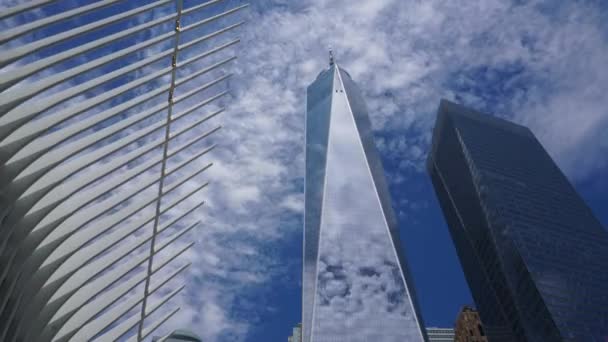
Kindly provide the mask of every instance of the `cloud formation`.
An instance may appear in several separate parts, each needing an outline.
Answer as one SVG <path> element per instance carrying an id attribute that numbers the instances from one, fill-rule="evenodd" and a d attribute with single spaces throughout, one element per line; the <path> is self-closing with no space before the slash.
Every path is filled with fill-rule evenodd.
<path id="1" fill-rule="evenodd" d="M 591 3 L 568 4 L 543 1 L 510 2 L 500 1 L 370 1 L 310 0 L 296 2 L 254 2 L 249 14 L 249 23 L 244 32 L 235 81 L 231 85 L 236 92 L 230 115 L 224 117 L 225 130 L 222 137 L 222 146 L 214 157 L 218 162 L 211 174 L 214 181 L 205 232 L 201 234 L 203 260 L 218 260 L 222 262 L 199 264 L 202 292 L 214 293 L 207 303 L 218 309 L 214 316 L 198 317 L 193 325 L 209 340 L 245 340 L 252 323 L 242 318 L 242 310 L 254 315 L 265 306 L 261 303 L 254 309 L 232 306 L 240 291 L 268 285 L 284 278 L 280 269 L 275 273 L 262 271 L 277 255 L 263 255 L 270 247 L 289 237 L 296 238 L 300 235 L 299 217 L 284 210 L 289 209 L 298 214 L 302 209 L 303 145 L 305 102 L 305 88 L 327 64 L 327 47 L 332 46 L 341 65 L 347 69 L 363 91 L 383 155 L 403 159 L 400 168 L 422 172 L 439 98 L 444 97 L 529 125 L 568 174 L 576 178 L 588 177 L 602 168 L 606 147 L 601 135 L 607 126 L 606 100 L 598 95 L 608 84 L 601 60 L 608 46 L 601 16 L 606 11 Z M 577 125 L 571 125 L 572 115 L 565 103 L 576 109 Z M 343 284 L 328 283 L 328 291 L 341 291 Z M 216 283 L 208 276 L 217 273 L 227 277 Z M 234 249 L 235 239 L 241 249 L 247 245 L 250 255 Z M 279 286 L 295 286 L 278 281 Z"/>
<path id="2" fill-rule="evenodd" d="M 568 175 L 577 179 L 588 177 L 604 167 L 606 150 L 605 131 L 607 126 L 606 99 L 599 95 L 608 84 L 601 60 L 608 48 L 605 26 L 601 19 L 607 10 L 591 2 L 573 3 L 546 1 L 375 1 L 308 0 L 296 2 L 278 1 L 254 2 L 243 38 L 242 57 L 238 64 L 238 82 L 232 83 L 237 94 L 231 115 L 225 118 L 226 128 L 225 142 L 235 154 L 218 156 L 222 164 L 216 171 L 224 168 L 232 173 L 217 173 L 221 195 L 212 196 L 214 202 L 226 202 L 231 209 L 255 220 L 265 217 L 270 224 L 252 233 L 277 238 L 282 234 L 300 235 L 296 219 L 288 224 L 277 219 L 276 205 L 300 197 L 298 185 L 303 175 L 303 136 L 305 105 L 305 88 L 327 64 L 327 47 L 332 46 L 341 65 L 347 69 L 364 92 L 381 151 L 386 156 L 403 159 L 400 168 L 422 172 L 438 101 L 443 97 L 529 125 Z M 263 239 L 264 243 L 256 248 L 277 243 L 274 239 Z"/>

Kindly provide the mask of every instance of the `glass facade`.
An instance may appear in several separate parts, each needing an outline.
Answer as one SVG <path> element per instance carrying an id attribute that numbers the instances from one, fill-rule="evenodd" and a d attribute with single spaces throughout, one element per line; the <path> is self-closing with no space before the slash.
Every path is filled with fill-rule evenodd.
<path id="1" fill-rule="evenodd" d="M 381 163 L 374 145 L 370 122 L 362 96 L 347 72 L 334 64 L 318 76 L 307 92 L 305 206 L 303 296 L 303 342 L 362 341 L 383 341 L 387 342 L 424 341 L 422 326 L 405 260 L 399 248 L 401 244 L 398 238 L 397 223 L 393 213 Z"/>
<path id="2" fill-rule="evenodd" d="M 528 128 L 480 113 L 446 101 L 441 102 L 434 132 L 432 151 L 428 160 L 429 171 L 489 341 L 573 341 L 606 342 L 608 338 L 608 234 Z"/>

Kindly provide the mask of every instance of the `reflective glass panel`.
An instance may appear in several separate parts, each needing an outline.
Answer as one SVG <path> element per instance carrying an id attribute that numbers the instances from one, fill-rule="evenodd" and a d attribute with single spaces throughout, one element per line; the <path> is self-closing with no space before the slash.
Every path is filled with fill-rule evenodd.
<path id="1" fill-rule="evenodd" d="M 377 186 L 385 187 L 384 180 L 379 185 L 370 168 L 368 154 L 377 153 L 374 149 L 364 148 L 351 105 L 356 103 L 358 115 L 367 115 L 361 98 L 348 102 L 354 95 L 344 88 L 342 77 L 349 77 L 343 73 L 339 74 L 334 66 L 333 86 L 329 111 L 329 124 L 324 171 L 319 229 L 311 228 L 307 222 L 305 229 L 315 229 L 318 235 L 317 246 L 313 248 L 307 245 L 316 241 L 306 240 L 305 250 L 316 249 L 315 279 L 305 279 L 312 275 L 305 269 L 304 284 L 313 284 L 314 295 L 305 294 L 304 306 L 312 307 L 311 324 L 303 326 L 305 341 L 325 342 L 336 341 L 423 341 L 420 325 L 396 248 L 389 225 L 394 219 L 388 218 L 383 203 L 391 203 L 388 198 L 381 200 L 379 194 L 388 194 L 386 190 L 378 191 Z M 318 170 L 311 170 L 307 159 L 307 184 L 318 184 L 311 178 L 319 174 Z M 315 207 L 307 194 L 307 212 Z M 320 114 L 308 111 L 308 115 Z M 375 155 L 373 161 L 379 160 Z"/>

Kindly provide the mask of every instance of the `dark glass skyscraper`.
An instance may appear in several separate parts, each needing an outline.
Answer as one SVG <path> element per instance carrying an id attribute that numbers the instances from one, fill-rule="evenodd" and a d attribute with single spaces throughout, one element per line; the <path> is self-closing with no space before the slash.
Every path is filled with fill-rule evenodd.
<path id="1" fill-rule="evenodd" d="M 303 342 L 361 342 L 374 341 L 381 342 L 424 341 L 421 321 L 417 311 L 412 285 L 400 247 L 397 223 L 393 213 L 381 163 L 375 147 L 366 107 L 361 94 L 347 72 L 334 63 L 320 74 L 307 91 L 305 204 L 304 233 L 303 310 Z"/>
<path id="2" fill-rule="evenodd" d="M 428 166 L 431 177 L 487 335 L 490 341 L 561 341 L 604 342 L 608 340 L 608 234 L 528 128 L 486 115 L 446 101 L 441 101 Z"/>

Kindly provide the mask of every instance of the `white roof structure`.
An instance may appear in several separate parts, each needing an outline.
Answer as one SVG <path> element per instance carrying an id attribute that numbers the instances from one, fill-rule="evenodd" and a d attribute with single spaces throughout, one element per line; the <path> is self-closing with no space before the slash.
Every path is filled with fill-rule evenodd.
<path id="1" fill-rule="evenodd" d="M 187 233 L 198 225 L 190 216 L 204 204 L 200 196 L 209 183 L 199 178 L 213 164 L 204 159 L 215 146 L 210 139 L 220 128 L 212 119 L 224 111 L 226 81 L 231 75 L 222 70 L 236 58 L 231 50 L 239 41 L 231 32 L 243 24 L 234 15 L 248 5 L 228 7 L 219 0 L 211 0 L 185 9 L 181 0 L 154 0 L 131 2 L 103 0 L 72 8 L 53 0 L 32 0 L 0 12 L 0 20 L 22 23 L 0 33 L 0 44 L 4 44 L 0 59 L 0 211 L 0 341 L 11 342 L 143 340 L 180 309 L 168 304 L 184 287 L 174 282 L 190 264 L 179 259 L 194 243 L 183 240 Z"/>

